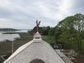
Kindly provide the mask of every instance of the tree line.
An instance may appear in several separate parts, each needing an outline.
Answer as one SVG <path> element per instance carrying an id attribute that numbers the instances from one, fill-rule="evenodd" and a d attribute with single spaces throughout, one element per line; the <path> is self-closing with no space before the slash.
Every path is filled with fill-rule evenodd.
<path id="1" fill-rule="evenodd" d="M 48 35 L 49 29 L 50 31 L 50 26 L 42 26 L 44 27 L 39 27 L 38 30 L 41 35 Z M 28 31 L 30 34 L 33 34 L 37 32 L 36 27 L 36 25 L 32 30 Z"/>
<path id="2" fill-rule="evenodd" d="M 80 14 L 75 14 L 77 15 L 67 17 L 59 22 L 57 25 L 49 30 L 49 34 L 47 34 L 51 37 L 52 36 L 54 37 L 53 41 L 54 39 L 54 43 L 59 44 L 60 43 L 63 47 L 65 49 L 73 49 L 78 52 L 80 53 L 84 53 L 84 14 L 78 13 Z"/>

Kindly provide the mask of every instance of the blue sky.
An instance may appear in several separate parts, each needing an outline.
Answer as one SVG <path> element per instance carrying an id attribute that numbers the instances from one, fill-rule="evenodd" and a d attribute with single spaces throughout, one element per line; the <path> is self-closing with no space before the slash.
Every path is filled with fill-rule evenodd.
<path id="1" fill-rule="evenodd" d="M 17 28 L 26 29 L 30 29 L 34 27 L 35 25 L 35 21 L 38 20 L 36 19 L 41 20 L 41 25 L 39 26 L 50 26 L 52 27 L 56 26 L 57 23 L 63 19 L 68 16 L 73 15 L 77 13 L 84 13 L 84 0 L 0 0 L 0 28 Z"/>

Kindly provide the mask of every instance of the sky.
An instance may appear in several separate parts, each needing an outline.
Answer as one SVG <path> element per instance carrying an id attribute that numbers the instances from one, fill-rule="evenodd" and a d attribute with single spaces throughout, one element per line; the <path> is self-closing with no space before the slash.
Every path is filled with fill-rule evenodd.
<path id="1" fill-rule="evenodd" d="M 57 25 L 59 22 L 60 21 L 67 17 L 68 16 L 75 15 L 73 14 L 80 13 L 84 13 L 84 0 L 0 0 L 0 28 L 10 28 L 25 29 L 31 29 L 36 25 L 35 21 L 37 20 L 41 21 L 40 27 L 41 26 L 49 26 L 53 27 Z"/>

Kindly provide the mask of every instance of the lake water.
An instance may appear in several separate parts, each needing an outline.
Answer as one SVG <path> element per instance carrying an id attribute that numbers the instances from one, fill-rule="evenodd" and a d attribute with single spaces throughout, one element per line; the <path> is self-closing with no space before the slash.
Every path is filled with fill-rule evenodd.
<path id="1" fill-rule="evenodd" d="M 0 33 L 0 41 L 5 41 L 6 40 L 13 41 L 17 38 L 20 38 L 20 35 L 18 34 L 6 34 Z"/>
<path id="2" fill-rule="evenodd" d="M 4 34 L 2 33 L 14 32 L 23 32 L 27 33 L 29 31 L 26 29 L 22 30 L 16 31 L 5 31 L 7 32 L 3 31 L 0 31 L 0 42 L 3 41 L 7 40 L 12 41 L 16 40 L 16 38 L 20 38 L 20 35 L 18 34 Z"/>

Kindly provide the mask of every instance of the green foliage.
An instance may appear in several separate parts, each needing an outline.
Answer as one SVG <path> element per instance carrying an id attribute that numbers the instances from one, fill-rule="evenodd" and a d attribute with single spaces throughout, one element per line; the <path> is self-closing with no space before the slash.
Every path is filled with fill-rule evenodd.
<path id="1" fill-rule="evenodd" d="M 49 34 L 49 36 L 51 36 L 55 37 L 55 42 L 58 43 L 62 43 L 65 49 L 73 49 L 79 52 L 83 52 L 84 48 L 83 45 L 84 45 L 83 41 L 84 43 L 83 38 L 84 40 L 84 15 L 82 14 L 77 14 L 73 16 L 70 16 L 59 22 L 56 26 L 56 27 L 50 29 Z"/>
<path id="2" fill-rule="evenodd" d="M 50 29 L 48 34 L 51 36 L 53 36 L 55 32 L 55 28 L 52 28 Z"/>
<path id="3" fill-rule="evenodd" d="M 39 27 L 39 30 L 40 34 L 44 35 L 48 35 L 48 33 L 50 29 L 50 27 L 48 26 L 46 27 Z M 30 31 L 29 32 L 29 33 L 34 34 L 36 31 L 36 27 L 35 27 Z"/>

